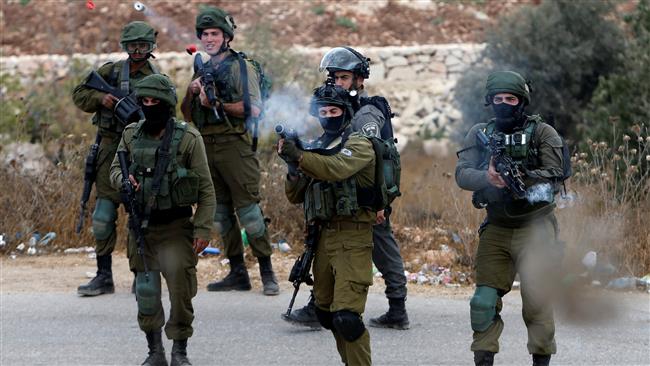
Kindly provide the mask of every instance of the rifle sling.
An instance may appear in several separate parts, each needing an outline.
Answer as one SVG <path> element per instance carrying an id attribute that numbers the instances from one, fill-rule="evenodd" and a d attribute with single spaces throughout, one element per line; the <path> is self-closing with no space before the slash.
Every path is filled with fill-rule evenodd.
<path id="1" fill-rule="evenodd" d="M 235 52 L 239 63 L 240 69 L 240 79 L 242 83 L 243 101 L 244 111 L 245 125 L 248 126 L 252 118 L 253 122 L 253 135 L 252 150 L 255 151 L 257 150 L 258 137 L 258 119 L 252 117 L 251 108 L 251 102 L 248 81 L 248 75 L 246 62 L 243 57 L 240 53 Z"/>

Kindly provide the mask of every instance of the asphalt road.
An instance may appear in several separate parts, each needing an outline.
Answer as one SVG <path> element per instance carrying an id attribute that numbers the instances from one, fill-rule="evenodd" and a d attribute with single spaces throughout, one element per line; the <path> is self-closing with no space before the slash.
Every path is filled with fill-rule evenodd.
<path id="1" fill-rule="evenodd" d="M 146 340 L 136 323 L 136 304 L 133 296 L 127 293 L 81 299 L 72 293 L 0 293 L 1 320 L 0 365 L 139 365 L 146 356 Z M 195 311 L 194 334 L 189 343 L 189 356 L 194 365 L 340 365 L 333 338 L 327 331 L 310 331 L 284 322 L 280 317 L 287 305 L 291 293 L 284 291 L 279 297 L 265 297 L 256 292 L 219 294 L 200 291 L 194 301 Z M 411 330 L 403 331 L 370 328 L 373 362 L 378 365 L 472 365 L 472 354 L 469 350 L 471 339 L 467 298 L 453 298 L 430 295 L 412 295 L 407 303 L 412 325 Z M 646 294 L 608 294 L 615 299 L 615 309 L 603 308 L 591 313 L 595 319 L 580 325 L 566 319 L 558 319 L 557 332 L 558 353 L 551 362 L 556 365 L 650 365 L 650 297 Z M 526 331 L 522 320 L 519 293 L 514 292 L 505 296 L 503 316 L 506 326 L 501 341 L 501 351 L 496 358 L 498 365 L 526 365 L 531 363 L 526 350 Z M 376 316 L 385 311 L 386 301 L 381 294 L 373 293 L 369 296 L 366 317 Z M 306 301 L 307 291 L 302 291 L 296 304 L 302 305 Z M 171 349 L 171 341 L 164 340 L 168 356 Z"/>

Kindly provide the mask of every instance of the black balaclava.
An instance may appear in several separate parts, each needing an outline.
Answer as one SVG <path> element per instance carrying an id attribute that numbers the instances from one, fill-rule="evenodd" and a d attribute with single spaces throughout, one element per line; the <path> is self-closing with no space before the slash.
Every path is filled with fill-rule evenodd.
<path id="1" fill-rule="evenodd" d="M 521 127 L 525 119 L 523 111 L 524 111 L 525 104 L 522 98 L 518 96 L 520 100 L 519 104 L 514 106 L 504 103 L 496 104 L 492 103 L 492 108 L 495 114 L 496 120 L 496 127 L 500 132 L 510 133 L 514 131 L 517 127 Z"/>
<path id="2" fill-rule="evenodd" d="M 334 117 L 319 117 L 319 121 L 322 127 L 327 134 L 334 135 L 339 135 L 344 130 L 347 125 L 347 114 L 344 109 L 343 112 L 340 116 Z"/>
<path id="3" fill-rule="evenodd" d="M 171 115 L 170 107 L 165 103 L 161 101 L 161 102 L 155 105 L 148 106 L 142 105 L 141 107 L 146 119 L 143 125 L 144 132 L 150 135 L 155 135 L 159 133 L 166 125 Z"/>

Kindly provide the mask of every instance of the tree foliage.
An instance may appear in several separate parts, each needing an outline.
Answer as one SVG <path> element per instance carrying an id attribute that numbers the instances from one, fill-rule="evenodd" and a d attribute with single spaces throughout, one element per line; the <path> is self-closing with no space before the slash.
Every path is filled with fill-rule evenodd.
<path id="1" fill-rule="evenodd" d="M 532 105 L 527 109 L 527 113 L 539 113 L 549 121 L 556 121 L 555 125 L 564 134 L 574 138 L 577 126 L 582 120 L 582 112 L 589 103 L 601 77 L 609 75 L 620 63 L 619 55 L 624 49 L 624 34 L 613 18 L 613 8 L 608 1 L 571 1 L 544 1 L 539 6 L 528 6 L 511 15 L 502 18 L 494 29 L 489 31 L 485 48 L 478 63 L 460 79 L 456 89 L 456 98 L 463 113 L 465 124 L 460 132 L 464 132 L 477 122 L 483 121 L 491 115 L 491 111 L 483 106 L 485 80 L 490 72 L 498 70 L 515 70 L 533 83 Z"/>
<path id="2" fill-rule="evenodd" d="M 589 107 L 585 112 L 584 122 L 580 127 L 582 134 L 597 141 L 608 140 L 612 133 L 612 129 L 609 121 L 615 123 L 619 131 L 629 131 L 633 125 L 650 125 L 650 2 L 646 0 L 641 0 L 634 13 L 626 17 L 631 35 L 624 52 L 620 57 L 621 65 L 617 72 L 601 78 L 598 87 L 594 93 Z"/>

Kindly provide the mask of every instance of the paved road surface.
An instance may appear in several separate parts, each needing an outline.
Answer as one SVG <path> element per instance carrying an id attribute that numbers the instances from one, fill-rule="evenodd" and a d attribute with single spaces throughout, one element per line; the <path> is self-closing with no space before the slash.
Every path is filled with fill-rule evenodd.
<path id="1" fill-rule="evenodd" d="M 143 361 L 146 351 L 146 340 L 136 324 L 136 304 L 133 295 L 123 293 L 93 298 L 80 298 L 72 293 L 2 293 L 0 298 L 1 320 L 0 365 L 136 365 Z M 323 331 L 308 331 L 280 320 L 280 313 L 286 308 L 290 293 L 285 290 L 280 296 L 268 298 L 254 292 L 217 294 L 200 291 L 194 302 L 196 311 L 195 332 L 189 343 L 189 356 L 194 365 L 340 365 L 331 333 Z M 467 299 L 438 297 L 431 295 L 412 295 L 407 303 L 412 321 L 412 330 L 401 331 L 370 328 L 374 364 L 380 365 L 472 365 L 472 355 L 469 351 L 471 336 L 469 325 Z M 557 326 L 558 355 L 553 359 L 555 365 L 650 365 L 650 297 L 646 294 L 615 294 L 617 301 L 618 317 L 607 311 L 594 314 L 605 321 L 579 325 L 560 319 Z M 504 297 L 505 305 L 503 316 L 506 326 L 497 360 L 499 365 L 526 365 L 531 363 L 526 350 L 526 332 L 522 320 L 519 293 L 514 292 Z M 385 310 L 386 302 L 381 294 L 371 293 L 369 298 L 366 316 L 376 316 Z M 304 304 L 307 292 L 303 290 L 296 304 Z M 171 350 L 171 341 L 164 340 L 167 353 Z"/>

